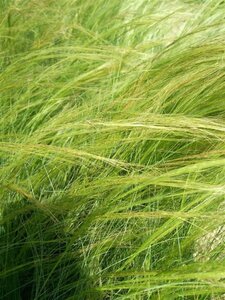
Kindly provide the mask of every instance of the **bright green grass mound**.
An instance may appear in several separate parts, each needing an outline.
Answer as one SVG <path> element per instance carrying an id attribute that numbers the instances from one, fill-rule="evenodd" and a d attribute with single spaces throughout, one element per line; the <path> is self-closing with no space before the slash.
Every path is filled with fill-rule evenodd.
<path id="1" fill-rule="evenodd" d="M 203 1 L 135 0 L 0 0 L 0 175 L 1 179 L 0 226 L 0 299 L 7 300 L 123 300 L 224 299 L 225 289 L 225 118 L 225 1 Z"/>

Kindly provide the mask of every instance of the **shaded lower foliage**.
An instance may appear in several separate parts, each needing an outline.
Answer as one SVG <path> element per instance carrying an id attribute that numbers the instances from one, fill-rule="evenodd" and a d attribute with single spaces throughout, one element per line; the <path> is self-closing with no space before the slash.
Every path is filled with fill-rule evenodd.
<path id="1" fill-rule="evenodd" d="M 9 300 L 14 299 L 76 299 L 101 299 L 101 294 L 94 289 L 94 280 L 88 276 L 88 272 L 82 265 L 81 255 L 76 247 L 76 241 L 73 242 L 72 237 L 64 232 L 64 225 L 63 218 L 65 217 L 63 213 L 54 214 L 50 214 L 34 207 L 25 202 L 22 209 L 21 204 L 15 203 L 11 205 L 4 211 L 3 218 L 3 224 L 1 228 L 0 249 L 0 267 L 1 271 L 0 280 L 0 298 Z"/>

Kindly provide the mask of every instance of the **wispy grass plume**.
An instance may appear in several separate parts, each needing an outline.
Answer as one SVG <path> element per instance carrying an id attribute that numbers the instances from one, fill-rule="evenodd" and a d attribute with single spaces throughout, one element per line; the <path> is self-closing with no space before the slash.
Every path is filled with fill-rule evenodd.
<path id="1" fill-rule="evenodd" d="M 0 299 L 66 300 L 122 300 L 223 299 L 225 292 L 225 86 L 225 2 L 216 0 L 193 1 L 125 0 L 0 0 L 0 179 Z"/>

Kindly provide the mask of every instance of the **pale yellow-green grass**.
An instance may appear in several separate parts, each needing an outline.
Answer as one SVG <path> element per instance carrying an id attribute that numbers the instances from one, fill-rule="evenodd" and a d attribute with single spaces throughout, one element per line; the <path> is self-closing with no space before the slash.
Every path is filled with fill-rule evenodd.
<path id="1" fill-rule="evenodd" d="M 225 213 L 225 2 L 217 0 L 194 1 L 124 0 L 0 0 L 0 179 L 0 299 L 13 300 L 31 299 L 36 300 L 124 300 L 223 299 L 225 292 L 225 252 L 224 243 Z"/>

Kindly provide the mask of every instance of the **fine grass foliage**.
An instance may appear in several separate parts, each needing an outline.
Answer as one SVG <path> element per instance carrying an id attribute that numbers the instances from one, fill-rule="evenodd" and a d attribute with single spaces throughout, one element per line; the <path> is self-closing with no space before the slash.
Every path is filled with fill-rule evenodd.
<path id="1" fill-rule="evenodd" d="M 129 0 L 0 0 L 0 198 L 0 299 L 9 300 L 89 300 L 224 299 L 225 289 L 225 118 L 225 2 L 217 0 L 187 1 Z"/>

